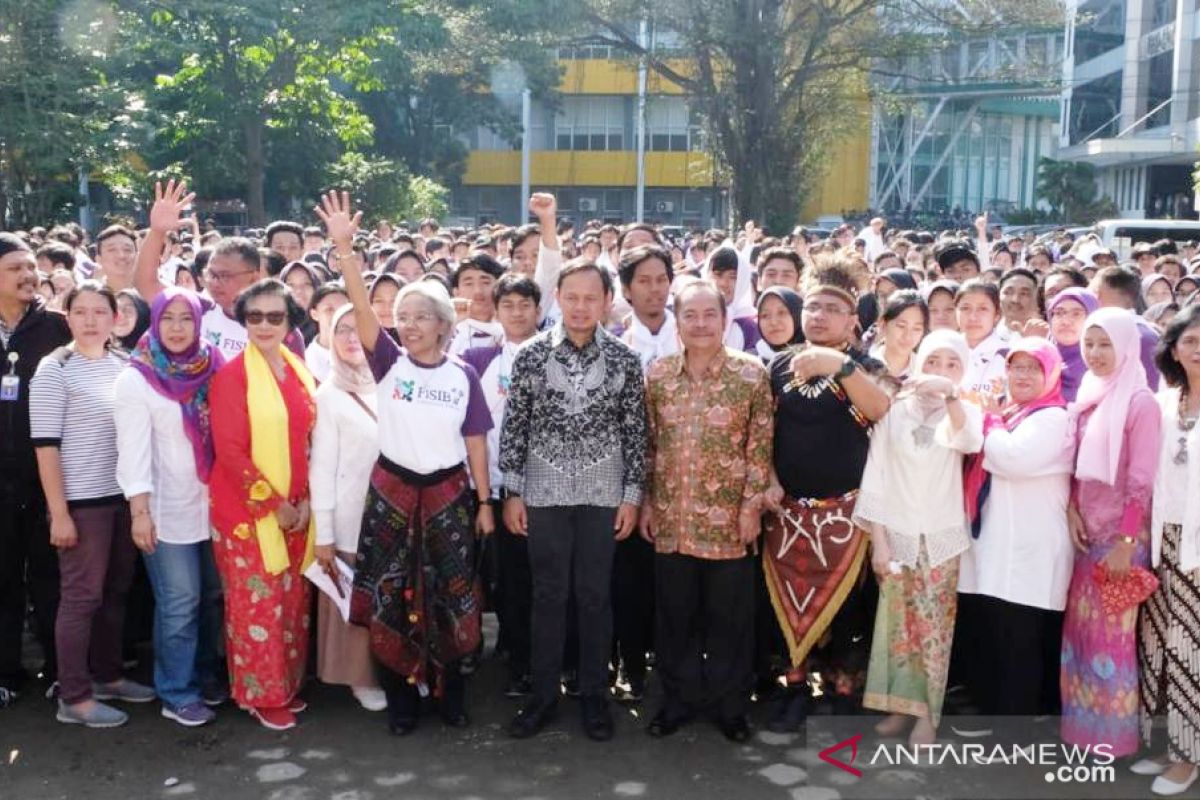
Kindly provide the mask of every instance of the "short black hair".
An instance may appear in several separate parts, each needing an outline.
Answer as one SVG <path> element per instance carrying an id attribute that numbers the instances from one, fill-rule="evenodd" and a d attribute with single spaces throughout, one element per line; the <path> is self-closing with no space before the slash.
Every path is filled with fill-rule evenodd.
<path id="1" fill-rule="evenodd" d="M 1034 284 L 1035 290 L 1038 286 L 1039 282 L 1038 276 L 1032 271 L 1023 267 L 1015 267 L 1008 270 L 1001 275 L 999 282 L 999 287 L 1002 288 L 1006 282 L 1015 277 L 1023 277 L 1029 280 Z"/>
<path id="2" fill-rule="evenodd" d="M 527 224 L 519 227 L 512 232 L 512 248 L 515 249 L 523 245 L 525 241 L 532 237 L 540 237 L 541 233 L 540 225 L 534 224 Z"/>
<path id="3" fill-rule="evenodd" d="M 1068 277 L 1072 286 L 1082 288 L 1087 288 L 1089 284 L 1088 278 L 1080 269 L 1065 265 L 1055 265 L 1046 274 L 1045 279 L 1058 275 L 1064 275 Z"/>
<path id="4" fill-rule="evenodd" d="M 893 321 L 910 308 L 919 308 L 925 328 L 929 329 L 930 321 L 928 304 L 922 296 L 919 291 L 911 289 L 899 289 L 888 296 L 886 304 L 881 315 L 881 321 L 885 323 Z"/>
<path id="5" fill-rule="evenodd" d="M 305 233 L 304 228 L 298 223 L 291 221 L 281 220 L 273 222 L 267 226 L 264 235 L 264 244 L 269 247 L 274 236 L 279 233 L 294 233 L 302 243 Z"/>
<path id="6" fill-rule="evenodd" d="M 648 223 L 632 223 L 625 226 L 620 230 L 617 241 L 618 250 L 623 249 L 624 242 L 628 235 L 636 231 L 642 231 L 650 233 L 654 238 L 654 243 L 660 246 L 663 244 L 661 235 L 656 228 Z"/>
<path id="7" fill-rule="evenodd" d="M 252 240 L 244 237 L 227 237 L 221 239 L 213 249 L 209 258 L 228 256 L 233 256 L 242 260 L 247 267 L 251 267 L 257 271 L 260 267 L 260 257 L 259 250 Z M 280 267 L 286 266 L 286 259 Z"/>
<path id="8" fill-rule="evenodd" d="M 32 254 L 32 250 L 28 243 L 23 239 L 15 234 L 8 232 L 0 232 L 0 258 L 14 252 L 26 252 Z"/>
<path id="9" fill-rule="evenodd" d="M 1168 386 L 1181 388 L 1185 392 L 1190 391 L 1185 369 L 1174 357 L 1173 351 L 1184 332 L 1200 324 L 1200 305 L 1191 304 L 1184 307 L 1166 327 L 1155 351 L 1155 364 Z"/>
<path id="10" fill-rule="evenodd" d="M 730 271 L 736 271 L 739 267 L 740 260 L 737 251 L 730 247 L 719 247 L 709 256 L 709 272 L 713 275 Z"/>
<path id="11" fill-rule="evenodd" d="M 1107 288 L 1120 293 L 1126 297 L 1131 305 L 1135 305 L 1141 300 L 1141 275 L 1129 268 L 1116 265 L 1112 265 L 1100 269 L 1096 275 L 1096 279 Z"/>
<path id="12" fill-rule="evenodd" d="M 648 260 L 657 259 L 661 261 L 669 281 L 673 276 L 672 264 L 669 252 L 664 248 L 658 245 L 644 245 L 632 249 L 626 252 L 621 256 L 618 269 L 619 280 L 622 286 L 627 288 L 632 284 L 639 266 Z"/>
<path id="13" fill-rule="evenodd" d="M 337 281 L 332 281 L 320 284 L 314 291 L 310 304 L 310 309 L 314 308 L 325 298 L 331 295 L 338 294 L 348 297 L 348 293 L 344 285 Z"/>
<path id="14" fill-rule="evenodd" d="M 505 271 L 502 265 L 486 253 L 476 252 L 461 261 L 450 277 L 451 287 L 457 289 L 460 274 L 469 270 L 478 270 L 490 275 L 497 280 L 503 275 Z"/>
<path id="15" fill-rule="evenodd" d="M 128 237 L 132 241 L 136 247 L 138 243 L 138 239 L 135 233 L 126 226 L 118 224 L 107 226 L 96 238 L 95 242 L 98 253 L 105 241 L 120 236 Z"/>
<path id="16" fill-rule="evenodd" d="M 242 291 L 236 298 L 234 309 L 235 318 L 239 324 L 246 326 L 246 313 L 248 304 L 257 298 L 268 296 L 278 296 L 284 300 L 287 312 L 289 330 L 299 327 L 307 321 L 307 312 L 298 303 L 285 283 L 276 278 L 264 278 L 256 282 Z"/>
<path id="17" fill-rule="evenodd" d="M 36 257 L 48 259 L 55 267 L 60 267 L 69 270 L 73 269 L 75 265 L 75 252 L 68 244 L 56 241 L 51 241 L 41 246 L 36 253 Z"/>
<path id="18" fill-rule="evenodd" d="M 288 265 L 287 258 L 277 251 L 267 247 L 258 248 L 258 252 L 260 259 L 260 263 L 265 261 L 267 274 L 271 277 L 278 277 Z"/>
<path id="19" fill-rule="evenodd" d="M 605 294 L 614 294 L 614 283 L 612 275 L 608 270 L 598 264 L 593 260 L 581 257 L 567 262 L 559 272 L 556 288 L 561 289 L 565 279 L 573 275 L 586 272 L 593 272 L 600 277 Z"/>
<path id="20" fill-rule="evenodd" d="M 756 263 L 757 268 L 760 273 L 767 263 L 773 260 L 781 259 L 789 261 L 795 267 L 798 276 L 803 273 L 804 263 L 798 254 L 790 248 L 779 246 L 774 246 L 763 249 L 758 255 Z M 888 251 L 891 255 L 895 256 L 895 254 Z"/>
<path id="21" fill-rule="evenodd" d="M 536 305 L 540 305 L 542 294 L 537 284 L 527 276 L 513 273 L 508 273 L 501 277 L 493 289 L 493 299 L 497 306 L 504 295 L 515 294 L 532 300 Z"/>

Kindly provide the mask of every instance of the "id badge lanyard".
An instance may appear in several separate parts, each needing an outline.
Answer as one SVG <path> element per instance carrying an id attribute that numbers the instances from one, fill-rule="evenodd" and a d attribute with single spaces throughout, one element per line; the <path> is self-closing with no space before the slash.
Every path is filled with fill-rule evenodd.
<path id="1" fill-rule="evenodd" d="M 15 352 L 10 352 L 7 357 L 8 366 L 8 370 L 0 379 L 0 402 L 15 402 L 19 399 L 20 380 L 19 376 L 15 373 L 16 366 L 19 359 L 19 354 Z"/>

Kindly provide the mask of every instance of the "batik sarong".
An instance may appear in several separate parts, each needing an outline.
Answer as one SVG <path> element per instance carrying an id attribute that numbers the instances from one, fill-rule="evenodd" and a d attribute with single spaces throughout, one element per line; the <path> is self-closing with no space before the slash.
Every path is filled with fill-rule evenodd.
<path id="1" fill-rule="evenodd" d="M 473 499 L 465 470 L 459 467 L 428 475 L 415 474 L 382 458 L 372 472 L 360 535 L 349 621 L 369 629 L 372 655 L 379 663 L 417 685 L 430 685 L 430 669 L 436 672 L 475 651 L 481 640 L 481 594 L 477 573 Z"/>

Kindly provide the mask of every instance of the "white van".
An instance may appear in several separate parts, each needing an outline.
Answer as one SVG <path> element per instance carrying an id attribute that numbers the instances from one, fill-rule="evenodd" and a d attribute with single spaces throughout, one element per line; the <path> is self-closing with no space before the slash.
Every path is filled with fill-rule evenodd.
<path id="1" fill-rule="evenodd" d="M 1152 243 L 1162 239 L 1170 239 L 1177 242 L 1190 241 L 1200 241 L 1200 220 L 1116 219 L 1099 221 L 1092 229 L 1100 238 L 1105 247 L 1112 249 L 1121 260 L 1128 259 L 1133 245 L 1142 242 Z"/>

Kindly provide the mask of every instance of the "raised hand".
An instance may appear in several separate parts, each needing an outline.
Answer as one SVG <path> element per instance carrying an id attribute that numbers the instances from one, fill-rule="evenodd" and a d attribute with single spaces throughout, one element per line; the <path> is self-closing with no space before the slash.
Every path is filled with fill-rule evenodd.
<path id="1" fill-rule="evenodd" d="M 532 214 L 540 220 L 548 220 L 555 221 L 557 217 L 557 202 L 554 194 L 538 192 L 531 195 L 529 202 L 529 209 Z"/>
<path id="2" fill-rule="evenodd" d="M 160 181 L 155 183 L 155 199 L 150 212 L 150 230 L 164 235 L 180 228 L 183 224 L 183 212 L 195 199 L 195 193 L 188 193 L 185 182 L 171 179 L 164 188 Z"/>
<path id="3" fill-rule="evenodd" d="M 321 204 L 315 208 L 315 213 L 325 226 L 329 238 L 335 243 L 352 244 L 355 235 L 358 231 L 363 211 L 352 212 L 350 197 L 348 192 L 328 191 L 321 199 Z"/>

